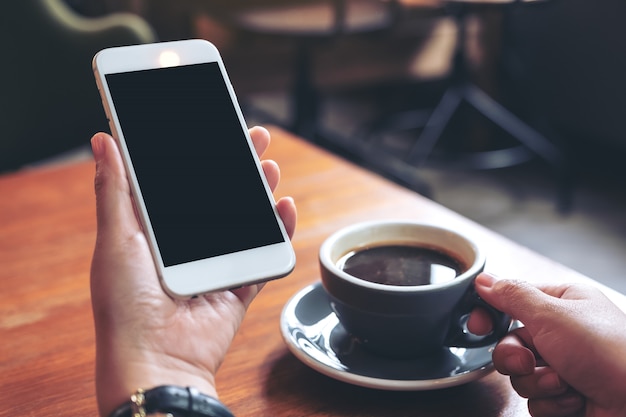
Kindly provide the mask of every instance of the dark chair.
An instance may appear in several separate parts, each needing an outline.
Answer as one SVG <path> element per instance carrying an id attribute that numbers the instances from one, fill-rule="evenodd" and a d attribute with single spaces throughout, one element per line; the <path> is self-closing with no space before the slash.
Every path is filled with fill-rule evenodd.
<path id="1" fill-rule="evenodd" d="M 453 158 L 444 153 L 441 163 L 450 166 L 455 165 L 471 169 L 491 169 L 507 167 L 526 162 L 533 158 L 539 157 L 549 164 L 556 173 L 559 186 L 557 203 L 559 208 L 564 211 L 568 210 L 571 204 L 571 189 L 572 173 L 567 159 L 562 150 L 540 132 L 523 121 L 472 82 L 467 62 L 466 46 L 467 34 L 466 22 L 469 14 L 492 8 L 517 7 L 525 0 L 442 0 L 442 6 L 446 14 L 453 18 L 458 28 L 456 46 L 447 88 L 436 105 L 424 116 L 424 109 L 405 112 L 372 123 L 362 135 L 369 136 L 369 142 L 362 147 L 362 154 L 370 154 L 376 150 L 376 141 L 386 134 L 417 129 L 419 131 L 410 148 L 399 158 L 382 155 L 378 157 L 380 169 L 389 171 L 389 175 L 396 178 L 421 192 L 429 193 L 428 186 L 421 181 L 415 171 L 433 157 L 435 147 L 441 139 L 445 130 L 451 126 L 461 106 L 465 104 L 513 138 L 519 144 L 501 149 L 456 153 Z"/>
<path id="2" fill-rule="evenodd" d="M 92 56 L 99 50 L 107 47 L 150 42 L 156 40 L 151 27 L 141 18 L 128 14 L 117 14 L 95 19 L 84 18 L 74 12 L 62 0 L 21 0 L 3 3 L 0 14 L 0 49 L 2 53 L 2 65 L 0 69 L 0 171 L 14 170 L 23 165 L 67 151 L 87 143 L 93 133 L 108 128 L 91 69 Z"/>

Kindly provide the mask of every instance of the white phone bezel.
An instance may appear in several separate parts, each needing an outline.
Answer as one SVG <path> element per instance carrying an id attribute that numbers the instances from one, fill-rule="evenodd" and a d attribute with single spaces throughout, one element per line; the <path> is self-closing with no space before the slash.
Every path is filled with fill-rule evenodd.
<path id="1" fill-rule="evenodd" d="M 282 277 L 290 273 L 295 266 L 295 254 L 284 226 L 276 209 L 271 191 L 262 170 L 241 111 L 218 50 L 209 41 L 194 39 L 195 40 L 178 41 L 110 48 L 101 51 L 93 58 L 93 70 L 113 136 L 118 143 L 140 219 L 148 240 L 159 278 L 165 291 L 175 298 L 187 298 L 204 293 L 235 288 Z M 163 262 L 135 173 L 122 128 L 105 78 L 107 74 L 162 68 L 178 65 L 189 65 L 217 61 L 233 104 L 255 162 L 282 234 L 284 242 L 238 252 L 167 267 Z"/>

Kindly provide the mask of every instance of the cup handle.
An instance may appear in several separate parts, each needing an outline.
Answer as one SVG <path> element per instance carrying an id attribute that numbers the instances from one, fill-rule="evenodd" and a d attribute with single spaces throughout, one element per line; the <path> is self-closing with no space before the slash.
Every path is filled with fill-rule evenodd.
<path id="1" fill-rule="evenodd" d="M 509 332 L 512 321 L 511 317 L 488 304 L 480 298 L 472 285 L 458 305 L 452 320 L 451 326 L 445 340 L 445 345 L 451 347 L 458 347 L 473 348 L 485 346 L 496 342 Z M 467 318 L 471 312 L 476 307 L 480 307 L 488 313 L 491 319 L 493 327 L 492 331 L 488 334 L 483 336 L 475 335 L 469 332 L 466 327 Z"/>

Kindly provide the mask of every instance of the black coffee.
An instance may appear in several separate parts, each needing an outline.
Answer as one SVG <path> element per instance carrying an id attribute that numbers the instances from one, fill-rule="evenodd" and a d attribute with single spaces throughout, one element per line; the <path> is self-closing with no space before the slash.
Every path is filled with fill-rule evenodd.
<path id="1" fill-rule="evenodd" d="M 466 268 L 461 261 L 439 250 L 431 248 L 398 244 L 372 247 L 349 253 L 340 259 L 336 265 L 351 275 L 367 281 L 389 285 L 408 286 L 435 284 L 451 281 L 463 272 Z"/>

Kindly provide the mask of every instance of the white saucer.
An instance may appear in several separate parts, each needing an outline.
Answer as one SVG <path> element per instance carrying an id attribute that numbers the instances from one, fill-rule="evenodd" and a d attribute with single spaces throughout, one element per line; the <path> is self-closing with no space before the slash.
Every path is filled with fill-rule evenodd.
<path id="1" fill-rule="evenodd" d="M 290 351 L 302 362 L 323 374 L 341 381 L 365 387 L 387 390 L 406 391 L 431 390 L 460 385 L 479 379 L 493 371 L 492 352 L 495 344 L 484 347 L 471 349 L 459 348 L 444 348 L 440 354 L 414 359 L 395 359 L 378 356 L 363 349 L 358 342 L 349 336 L 331 309 L 329 300 L 320 283 L 316 283 L 303 289 L 288 301 L 283 310 L 281 317 L 281 333 Z"/>

